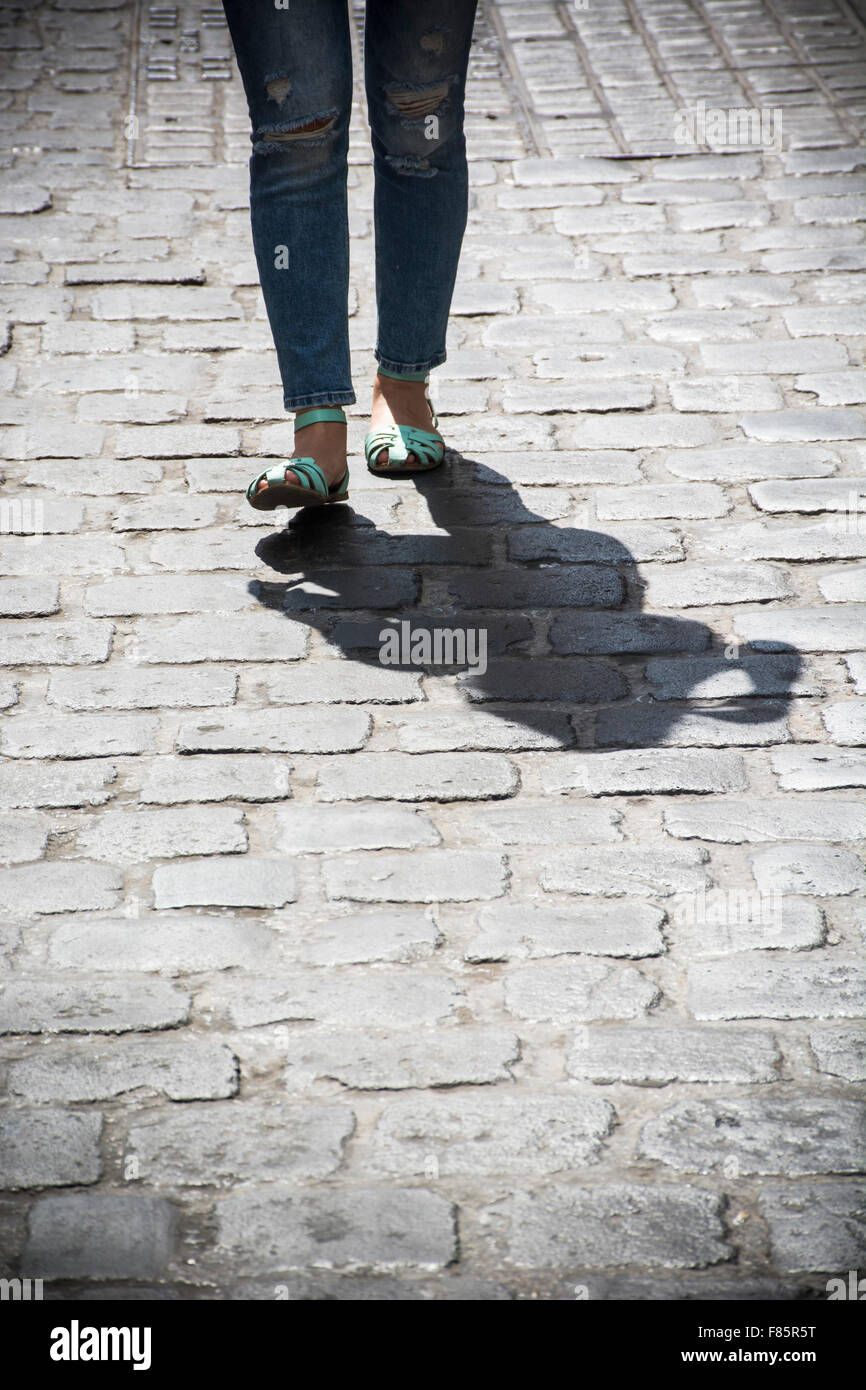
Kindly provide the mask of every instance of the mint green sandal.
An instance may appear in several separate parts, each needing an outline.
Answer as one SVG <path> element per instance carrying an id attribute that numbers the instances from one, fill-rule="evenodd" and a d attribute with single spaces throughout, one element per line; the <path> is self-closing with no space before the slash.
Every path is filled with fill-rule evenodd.
<path id="1" fill-rule="evenodd" d="M 281 505 L 293 508 L 343 501 L 348 498 L 348 468 L 341 479 L 331 488 L 322 470 L 313 458 L 292 458 L 260 473 L 247 487 L 246 496 L 251 506 L 259 510 L 272 510 Z M 347 422 L 343 409 L 325 407 L 308 412 L 302 423 L 295 426 L 295 434 L 308 425 L 322 421 Z M 285 477 L 287 471 L 294 472 L 301 482 L 289 484 Z M 268 485 L 259 491 L 259 485 L 264 478 Z"/>
<path id="2" fill-rule="evenodd" d="M 394 424 L 370 433 L 365 438 L 365 454 L 369 471 L 375 474 L 405 474 L 432 470 L 442 464 L 445 451 L 445 443 L 438 431 L 438 420 L 428 391 L 424 393 L 430 408 L 434 432 L 415 427 Z M 395 379 L 428 382 L 428 373 L 400 374 L 387 371 L 379 367 L 378 374 Z M 380 467 L 375 461 L 383 450 L 388 450 L 388 462 Z M 413 465 L 407 462 L 410 452 L 416 461 Z"/>

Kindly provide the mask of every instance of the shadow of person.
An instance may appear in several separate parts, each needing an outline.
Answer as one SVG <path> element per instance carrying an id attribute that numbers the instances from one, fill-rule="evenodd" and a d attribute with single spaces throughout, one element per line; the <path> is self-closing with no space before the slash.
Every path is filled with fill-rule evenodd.
<path id="1" fill-rule="evenodd" d="M 507 478 L 487 464 L 449 451 L 442 469 L 402 480 L 424 497 L 433 528 L 410 534 L 386 532 L 351 507 L 308 508 L 294 514 L 285 530 L 261 538 L 255 552 L 272 570 L 291 577 L 284 583 L 254 581 L 250 588 L 262 604 L 316 628 L 343 656 L 355 662 L 453 679 L 470 705 L 526 731 L 522 747 L 642 748 L 680 743 L 715 746 L 783 740 L 786 709 L 795 692 L 802 663 L 797 652 L 762 652 L 733 645 L 700 621 L 644 610 L 638 563 L 651 555 L 634 556 L 619 539 L 601 530 L 557 524 L 529 509 Z M 474 747 L 467 718 L 467 743 Z"/>

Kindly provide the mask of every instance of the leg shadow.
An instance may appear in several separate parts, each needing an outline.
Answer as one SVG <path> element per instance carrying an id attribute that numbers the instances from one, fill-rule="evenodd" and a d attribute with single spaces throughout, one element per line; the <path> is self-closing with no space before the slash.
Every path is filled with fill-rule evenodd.
<path id="1" fill-rule="evenodd" d="M 688 744 L 725 745 L 723 724 L 783 726 L 789 701 L 797 694 L 802 661 L 797 652 L 733 649 L 704 622 L 644 610 L 643 589 L 634 555 L 617 539 L 601 530 L 556 524 L 529 509 L 512 483 L 490 465 L 450 452 L 442 469 L 404 481 L 425 498 L 433 529 L 392 535 L 349 506 L 306 509 L 295 514 L 284 531 L 265 536 L 255 547 L 260 559 L 288 581 L 252 585 L 258 601 L 316 629 L 348 660 L 454 680 L 472 706 L 524 728 L 527 747 L 642 748 L 678 743 L 677 728 L 689 721 Z M 440 636 L 460 633 L 469 644 L 461 662 L 460 640 Z M 486 666 L 478 659 L 482 632 L 485 636 Z M 745 727 L 731 743 L 750 742 Z"/>

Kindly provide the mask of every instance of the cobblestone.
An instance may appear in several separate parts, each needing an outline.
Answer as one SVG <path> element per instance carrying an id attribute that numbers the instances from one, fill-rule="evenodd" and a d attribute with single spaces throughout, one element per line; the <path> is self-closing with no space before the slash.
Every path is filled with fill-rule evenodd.
<path id="1" fill-rule="evenodd" d="M 432 387 L 450 454 L 430 480 L 371 479 L 358 464 L 376 332 L 372 248 L 373 182 L 360 79 L 350 135 L 351 333 L 357 405 L 350 409 L 351 505 L 292 520 L 251 512 L 240 495 L 250 475 L 286 457 L 291 435 L 249 237 L 247 107 L 217 6 L 134 6 L 126 0 L 28 0 L 3 25 L 0 380 L 4 499 L 0 512 L 0 787 L 5 1133 L 0 1220 L 14 1275 L 74 1281 L 75 1297 L 272 1298 L 277 1276 L 294 1299 L 569 1299 L 587 1270 L 593 1299 L 814 1299 L 832 1274 L 866 1261 L 858 1084 L 864 1079 L 862 795 L 866 781 L 864 312 L 862 6 L 761 0 L 747 6 L 480 4 L 467 99 L 471 206 L 447 351 Z M 385 622 L 484 630 L 487 668 L 385 667 L 376 657 Z M 702 101 L 728 112 L 782 110 L 784 130 L 775 144 L 677 140 L 677 124 Z M 147 60 L 157 51 L 176 76 L 162 81 Z"/>

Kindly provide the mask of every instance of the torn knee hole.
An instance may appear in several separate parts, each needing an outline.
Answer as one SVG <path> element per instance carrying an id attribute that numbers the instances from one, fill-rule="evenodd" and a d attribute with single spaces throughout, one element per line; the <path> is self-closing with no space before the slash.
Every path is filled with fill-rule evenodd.
<path id="1" fill-rule="evenodd" d="M 444 82 L 435 86 L 422 89 L 409 89 L 391 88 L 388 93 L 390 102 L 406 120 L 420 120 L 436 110 L 448 93 L 448 83 Z"/>
<path id="2" fill-rule="evenodd" d="M 290 142 L 314 138 L 323 134 L 335 125 L 336 116 L 316 118 L 286 127 L 285 129 L 266 131 L 261 134 L 262 139 L 269 142 Z"/>

